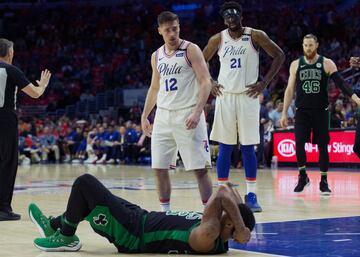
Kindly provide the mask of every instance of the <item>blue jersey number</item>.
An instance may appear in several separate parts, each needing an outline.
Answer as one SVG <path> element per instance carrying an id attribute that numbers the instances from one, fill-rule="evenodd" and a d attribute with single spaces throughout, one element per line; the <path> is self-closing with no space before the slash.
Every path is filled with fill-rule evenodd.
<path id="1" fill-rule="evenodd" d="M 176 86 L 177 82 L 178 81 L 174 78 L 170 78 L 172 79 L 166 79 L 165 82 L 165 87 L 167 92 L 170 91 L 174 91 L 178 90 L 178 87 Z"/>
<path id="2" fill-rule="evenodd" d="M 235 59 L 237 58 L 232 58 L 230 61 L 231 65 L 230 63 L 230 68 L 232 69 L 237 68 L 241 68 L 241 59 L 239 58 Z"/>

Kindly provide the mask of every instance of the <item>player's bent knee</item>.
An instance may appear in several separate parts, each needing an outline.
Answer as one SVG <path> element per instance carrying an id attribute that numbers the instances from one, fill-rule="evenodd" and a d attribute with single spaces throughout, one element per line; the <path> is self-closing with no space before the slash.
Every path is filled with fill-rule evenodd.
<path id="1" fill-rule="evenodd" d="M 95 177 L 89 174 L 84 174 L 80 176 L 74 181 L 74 182 L 73 186 L 75 187 L 76 186 L 80 186 L 84 184 L 88 184 L 90 180 L 91 181 L 95 179 Z"/>

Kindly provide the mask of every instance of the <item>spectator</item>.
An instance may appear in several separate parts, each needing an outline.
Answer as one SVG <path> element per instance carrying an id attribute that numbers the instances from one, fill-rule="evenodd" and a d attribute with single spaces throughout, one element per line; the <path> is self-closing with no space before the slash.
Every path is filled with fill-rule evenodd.
<path id="1" fill-rule="evenodd" d="M 53 153 L 55 160 L 56 163 L 59 163 L 60 159 L 60 153 L 59 148 L 57 144 L 57 139 L 53 134 L 52 136 L 51 130 L 47 125 L 44 129 L 43 134 L 38 138 L 40 139 L 41 151 L 42 161 L 45 163 L 49 162 L 48 161 L 48 155 Z"/>

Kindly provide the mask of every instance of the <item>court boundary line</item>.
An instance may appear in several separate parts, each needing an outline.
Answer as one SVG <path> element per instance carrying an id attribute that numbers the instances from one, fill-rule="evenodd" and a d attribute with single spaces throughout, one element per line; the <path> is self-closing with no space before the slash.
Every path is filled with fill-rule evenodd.
<path id="1" fill-rule="evenodd" d="M 287 220 L 277 221 L 261 222 L 256 222 L 256 224 L 266 224 L 273 223 L 288 222 L 305 221 L 317 220 L 330 219 L 347 218 L 354 218 L 359 217 L 360 219 L 360 215 L 353 215 L 349 216 L 344 216 L 336 217 L 320 218 L 315 218 L 303 219 Z"/>

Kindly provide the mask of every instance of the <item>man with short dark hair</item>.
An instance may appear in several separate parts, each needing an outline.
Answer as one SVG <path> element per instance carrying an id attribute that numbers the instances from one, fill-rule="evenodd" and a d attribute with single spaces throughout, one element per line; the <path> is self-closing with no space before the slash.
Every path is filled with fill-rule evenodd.
<path id="1" fill-rule="evenodd" d="M 288 118 L 287 112 L 296 91 L 295 107 L 296 105 L 295 126 L 296 155 L 299 172 L 298 182 L 293 192 L 299 193 L 303 191 L 305 186 L 309 186 L 310 182 L 306 172 L 306 161 L 305 142 L 311 142 L 317 144 L 319 152 L 319 162 L 321 177 L 319 187 L 321 195 L 330 195 L 331 191 L 328 185 L 327 178 L 327 174 L 329 163 L 328 144 L 330 140 L 329 131 L 328 90 L 328 81 L 330 77 L 334 81 L 336 86 L 340 88 L 344 94 L 360 105 L 360 98 L 348 87 L 337 69 L 336 65 L 332 60 L 318 54 L 317 50 L 319 45 L 317 37 L 312 34 L 308 34 L 303 39 L 303 56 L 293 61 L 290 66 L 288 83 L 284 97 L 284 106 L 280 123 L 281 127 L 286 127 Z M 311 131 L 313 135 L 311 139 Z"/>
<path id="2" fill-rule="evenodd" d="M 236 189 L 230 184 L 220 186 L 217 192 L 212 195 L 203 213 L 188 211 L 149 212 L 136 205 L 114 195 L 107 189 L 92 175 L 86 174 L 77 178 L 73 185 L 65 213 L 57 218 L 46 217 L 34 203 L 29 205 L 29 217 L 37 226 L 43 238 L 34 239 L 34 245 L 44 251 L 78 251 L 81 247 L 80 240 L 75 234 L 79 221 L 87 220 L 95 232 L 107 238 L 122 253 L 177 253 L 200 254 L 219 254 L 228 252 L 228 240 L 232 239 L 239 243 L 247 243 L 251 236 L 250 232 L 255 224 L 255 219 L 251 210 L 243 203 Z"/>
<path id="3" fill-rule="evenodd" d="M 217 52 L 221 64 L 217 83 L 214 80 L 212 94 L 217 96 L 213 126 L 210 136 L 210 140 L 220 142 L 219 155 L 217 161 L 217 168 L 218 184 L 226 183 L 229 178 L 231 156 L 234 147 L 239 141 L 244 165 L 246 180 L 246 191 L 245 202 L 255 212 L 261 212 L 262 209 L 257 200 L 256 190 L 257 164 L 254 146 L 260 143 L 259 123 L 260 105 L 258 96 L 269 84 L 278 72 L 285 58 L 284 53 L 276 43 L 272 41 L 264 31 L 242 26 L 242 6 L 235 1 L 226 2 L 221 6 L 220 13 L 227 28 L 212 36 L 203 51 L 205 60 L 209 62 Z M 259 52 L 261 48 L 273 59 L 269 70 L 260 82 L 259 77 Z"/>
<path id="4" fill-rule="evenodd" d="M 16 112 L 15 113 L 18 87 L 20 89 L 32 98 L 37 98 L 41 96 L 48 85 L 51 74 L 48 70 L 42 71 L 40 81 L 37 81 L 38 86 L 34 86 L 17 67 L 12 65 L 13 56 L 14 56 L 13 42 L 3 38 L 0 38 L 0 221 L 11 220 L 20 220 L 20 215 L 13 212 L 11 205 L 15 180 L 17 171 L 18 159 L 18 122 Z"/>

